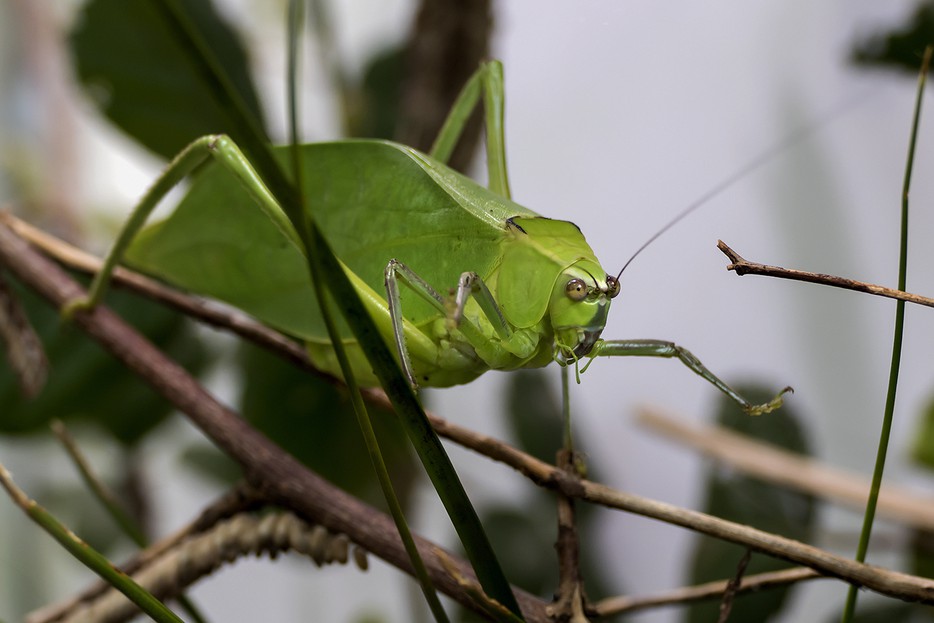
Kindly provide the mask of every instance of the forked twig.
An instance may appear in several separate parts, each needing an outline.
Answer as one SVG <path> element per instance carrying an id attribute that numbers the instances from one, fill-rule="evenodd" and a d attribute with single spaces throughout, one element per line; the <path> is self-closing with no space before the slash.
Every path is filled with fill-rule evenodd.
<path id="1" fill-rule="evenodd" d="M 720 239 L 717 246 L 729 259 L 731 264 L 727 266 L 727 270 L 732 270 L 738 275 L 752 274 L 768 276 L 813 283 L 861 292 L 894 299 L 929 307 L 934 307 L 934 298 L 927 297 L 873 284 L 827 274 L 804 271 L 757 263 L 746 260 Z"/>

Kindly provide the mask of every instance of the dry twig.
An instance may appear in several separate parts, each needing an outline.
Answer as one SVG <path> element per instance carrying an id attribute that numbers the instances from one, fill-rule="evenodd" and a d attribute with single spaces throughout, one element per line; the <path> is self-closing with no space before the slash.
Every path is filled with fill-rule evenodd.
<path id="1" fill-rule="evenodd" d="M 735 271 L 737 275 L 754 274 L 808 282 L 866 293 L 930 307 L 934 307 L 934 299 L 886 287 L 827 274 L 790 269 L 747 261 L 721 240 L 718 244 L 718 248 L 730 259 L 731 264 L 727 266 L 727 270 Z"/>

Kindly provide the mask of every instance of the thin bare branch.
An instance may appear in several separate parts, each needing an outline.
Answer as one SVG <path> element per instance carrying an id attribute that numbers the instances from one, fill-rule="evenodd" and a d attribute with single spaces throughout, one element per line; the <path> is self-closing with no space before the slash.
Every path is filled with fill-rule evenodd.
<path id="1" fill-rule="evenodd" d="M 637 423 L 660 435 L 694 448 L 706 455 L 760 479 L 779 484 L 860 510 L 865 504 L 869 491 L 869 482 L 865 477 L 823 464 L 816 460 L 792 453 L 719 427 L 691 425 L 652 409 L 642 408 L 637 415 Z M 934 496 L 928 496 L 886 484 L 880 495 L 878 509 L 880 516 L 928 531 L 934 531 Z"/>
<path id="2" fill-rule="evenodd" d="M 934 604 L 934 581 L 854 561 L 803 543 L 695 511 L 616 490 L 608 486 L 586 480 L 573 479 L 562 471 L 491 437 L 471 431 L 434 417 L 431 422 L 439 434 L 495 460 L 505 463 L 540 485 L 586 501 L 655 519 L 740 545 L 761 553 L 815 569 L 822 575 L 832 576 L 886 595 L 909 601 L 921 601 Z"/>
<path id="3" fill-rule="evenodd" d="M 934 307 L 934 299 L 927 297 L 877 285 L 822 273 L 816 273 L 751 262 L 747 261 L 721 240 L 718 244 L 718 248 L 729 258 L 731 264 L 727 266 L 727 270 L 732 270 L 738 275 L 755 274 L 813 283 L 861 292 L 894 299 L 929 307 Z"/>
<path id="4" fill-rule="evenodd" d="M 627 612 L 672 605 L 679 605 L 721 597 L 727 589 L 729 580 L 720 580 L 698 585 L 680 588 L 649 596 L 617 596 L 598 601 L 593 608 L 597 617 L 608 617 Z M 753 592 L 813 579 L 827 579 L 812 569 L 803 566 L 785 570 L 756 574 L 744 577 L 737 593 Z"/>
<path id="5" fill-rule="evenodd" d="M 735 576 L 728 581 L 724 592 L 722 596 L 719 611 L 719 615 L 717 623 L 727 623 L 736 597 L 742 584 L 745 572 L 751 559 L 752 551 L 747 549 L 741 558 L 738 564 Z"/>
<path id="6" fill-rule="evenodd" d="M 393 523 L 388 516 L 329 483 L 279 448 L 230 409 L 222 405 L 179 366 L 169 359 L 107 308 L 99 307 L 94 310 L 75 314 L 74 323 L 184 413 L 224 452 L 241 465 L 248 479 L 269 502 L 291 510 L 309 521 L 320 524 L 332 531 L 344 533 L 367 550 L 410 574 L 410 562 Z M 84 295 L 83 290 L 57 266 L 33 250 L 9 228 L 0 223 L 0 261 L 23 281 L 58 308 Z M 417 545 L 437 588 L 468 607 L 476 607 L 457 582 L 441 565 L 437 555 L 438 545 L 416 536 Z M 519 589 L 513 589 L 527 621 L 547 621 L 545 602 Z M 450 554 L 465 578 L 475 577 L 467 561 Z"/>
<path id="7" fill-rule="evenodd" d="M 30 323 L 17 297 L 1 273 L 0 276 L 0 340 L 6 347 L 7 359 L 18 380 L 22 392 L 28 399 L 38 395 L 45 383 L 48 372 L 48 362 L 41 341 Z"/>
<path id="8" fill-rule="evenodd" d="M 320 375 L 311 365 L 302 346 L 278 332 L 259 323 L 239 311 L 219 303 L 188 295 L 141 274 L 122 267 L 117 267 L 113 275 L 113 283 L 166 305 L 213 327 L 229 331 L 253 343 L 273 351 L 302 368 Z M 102 268 L 103 260 L 81 250 L 35 227 L 4 210 L 0 210 L 0 221 L 25 240 L 45 254 L 72 269 L 89 274 L 95 274 Z"/>
<path id="9" fill-rule="evenodd" d="M 287 512 L 259 516 L 249 513 L 241 513 L 225 519 L 205 532 L 189 536 L 150 560 L 132 576 L 134 581 L 158 598 L 166 601 L 180 595 L 184 589 L 228 563 L 249 555 L 267 555 L 273 557 L 282 552 L 295 552 L 309 557 L 317 567 L 333 563 L 346 564 L 350 558 L 350 544 L 346 535 L 329 533 L 323 526 L 310 524 Z M 71 623 L 81 621 L 94 621 L 98 623 L 121 623 L 139 614 L 139 609 L 111 587 L 90 599 L 70 604 L 68 610 L 58 609 L 53 618 L 47 615 L 51 612 L 46 609 L 32 613 L 25 619 L 29 623 Z M 353 559 L 359 566 L 361 559 L 356 554 Z"/>

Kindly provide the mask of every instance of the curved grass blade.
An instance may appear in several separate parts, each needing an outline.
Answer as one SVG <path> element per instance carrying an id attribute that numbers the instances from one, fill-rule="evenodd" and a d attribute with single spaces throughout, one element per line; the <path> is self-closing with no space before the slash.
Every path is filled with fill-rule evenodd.
<path id="1" fill-rule="evenodd" d="M 78 560 L 137 605 L 146 614 L 159 623 L 183 623 L 183 621 L 166 606 L 128 576 L 119 570 L 106 558 L 80 539 L 65 526 L 16 486 L 6 468 L 0 463 L 0 483 L 17 505 L 34 521 L 47 532 Z"/>
<path id="2" fill-rule="evenodd" d="M 313 280 L 319 282 L 324 274 L 332 297 L 342 303 L 341 310 L 398 414 L 462 542 L 483 590 L 491 597 L 521 617 L 518 605 L 466 493 L 440 441 L 430 425 L 419 403 L 371 319 L 362 307 L 357 294 L 311 216 L 303 209 L 298 192 L 272 157 L 267 137 L 260 126 L 250 118 L 246 107 L 197 31 L 179 8 L 179 0 L 159 0 L 159 6 L 173 25 L 181 45 L 189 51 L 190 59 L 230 119 L 231 127 L 226 130 L 250 158 L 254 166 L 293 224 L 305 247 Z M 339 353 L 340 341 L 334 341 Z"/>
<path id="3" fill-rule="evenodd" d="M 368 454 L 383 494 L 412 565 L 423 594 L 436 621 L 440 623 L 448 623 L 448 619 L 423 561 L 419 553 L 405 517 L 404 511 L 395 491 L 369 415 L 345 351 L 341 346 L 334 350 L 348 387 L 354 412 L 364 439 Z M 290 134 L 290 153 L 294 179 L 301 202 L 305 204 L 304 185 L 302 181 L 302 155 L 299 147 L 297 92 L 296 86 L 297 62 L 301 30 L 304 20 L 304 0 L 290 0 L 287 19 L 288 41 L 288 91 Z M 337 345 L 340 341 L 331 308 L 331 301 L 326 295 L 321 279 L 315 278 L 312 283 L 328 333 Z"/>
<path id="4" fill-rule="evenodd" d="M 882 480 L 892 424 L 897 388 L 903 338 L 905 302 L 900 300 L 896 302 L 895 324 L 890 371 L 884 415 L 872 480 L 856 555 L 856 561 L 864 562 L 866 557 Z M 902 292 L 906 289 L 908 227 L 908 199 L 924 89 L 934 47 L 929 45 L 925 50 L 919 77 L 902 192 L 898 287 Z M 842 617 L 843 623 L 847 623 L 852 620 L 855 610 L 858 592 L 858 587 L 850 584 Z"/>

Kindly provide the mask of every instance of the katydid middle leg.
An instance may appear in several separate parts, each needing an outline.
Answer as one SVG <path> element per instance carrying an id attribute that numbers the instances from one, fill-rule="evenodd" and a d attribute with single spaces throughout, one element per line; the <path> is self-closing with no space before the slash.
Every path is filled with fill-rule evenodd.
<path id="1" fill-rule="evenodd" d="M 403 283 L 445 315 L 463 335 L 479 357 L 495 368 L 497 360 L 517 357 L 521 359 L 529 358 L 536 348 L 539 340 L 529 331 L 516 331 L 509 325 L 491 292 L 482 279 L 475 272 L 466 272 L 461 275 L 453 300 L 453 309 L 443 296 L 409 267 L 393 258 L 387 266 L 384 275 L 388 306 L 393 327 L 394 341 L 399 353 L 403 368 L 413 387 L 417 386 L 414 371 L 406 344 L 399 284 Z M 492 340 L 484 334 L 476 323 L 464 317 L 464 307 L 471 296 L 475 299 L 498 339 Z"/>
<path id="2" fill-rule="evenodd" d="M 783 394 L 793 391 L 789 386 L 784 389 L 768 403 L 757 405 L 752 404 L 704 366 L 698 358 L 686 349 L 671 342 L 659 340 L 644 339 L 640 340 L 599 340 L 587 357 L 591 359 L 602 356 L 631 356 L 676 358 L 691 370 L 713 385 L 736 402 L 750 415 L 760 415 L 781 407 Z"/>

